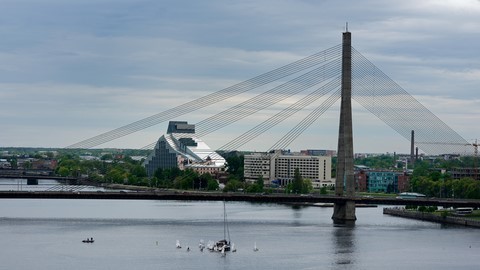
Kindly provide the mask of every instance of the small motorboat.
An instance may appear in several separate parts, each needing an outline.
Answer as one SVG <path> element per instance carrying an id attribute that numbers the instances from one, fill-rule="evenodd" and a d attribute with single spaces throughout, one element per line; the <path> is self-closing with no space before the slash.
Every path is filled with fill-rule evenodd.
<path id="1" fill-rule="evenodd" d="M 84 243 L 94 243 L 94 239 L 92 238 L 88 238 L 81 241 Z"/>

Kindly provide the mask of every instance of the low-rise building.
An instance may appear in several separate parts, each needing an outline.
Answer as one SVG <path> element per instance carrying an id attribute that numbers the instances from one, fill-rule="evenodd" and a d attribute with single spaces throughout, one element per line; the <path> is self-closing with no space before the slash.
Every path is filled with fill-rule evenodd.
<path id="1" fill-rule="evenodd" d="M 469 167 L 471 168 L 453 168 L 448 172 L 453 179 L 470 178 L 477 180 L 480 180 L 480 168 L 475 168 Z"/>
<path id="2" fill-rule="evenodd" d="M 279 150 L 268 153 L 255 153 L 244 156 L 244 177 L 247 182 L 255 182 L 261 176 L 264 180 L 264 184 L 267 186 L 273 183 L 281 186 L 285 186 L 293 181 L 295 170 L 298 169 L 303 179 L 310 179 L 314 188 L 334 185 L 331 176 L 331 157 L 327 156 L 312 156 L 287 154 Z"/>
<path id="3" fill-rule="evenodd" d="M 11 163 L 6 159 L 0 159 L 0 169 L 10 169 L 11 167 Z"/>

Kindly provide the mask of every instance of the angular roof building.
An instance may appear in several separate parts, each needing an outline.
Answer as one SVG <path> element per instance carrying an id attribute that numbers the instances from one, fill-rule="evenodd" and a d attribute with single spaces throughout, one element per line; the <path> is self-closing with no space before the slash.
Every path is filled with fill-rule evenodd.
<path id="1" fill-rule="evenodd" d="M 195 125 L 189 124 L 185 121 L 170 121 L 168 126 L 167 133 L 161 136 L 157 142 L 153 151 L 144 163 L 147 173 L 150 177 L 154 175 L 155 171 L 160 168 L 164 169 L 176 167 L 182 170 L 189 168 L 199 170 L 207 168 L 211 171 L 222 170 L 225 166 L 225 159 L 213 150 L 204 142 L 195 136 Z"/>

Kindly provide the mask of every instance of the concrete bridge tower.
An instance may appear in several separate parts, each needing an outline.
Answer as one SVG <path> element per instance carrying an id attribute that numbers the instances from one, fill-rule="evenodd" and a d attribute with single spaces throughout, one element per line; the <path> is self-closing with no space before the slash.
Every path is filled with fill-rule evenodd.
<path id="1" fill-rule="evenodd" d="M 342 79 L 341 104 L 339 130 L 337 158 L 336 173 L 336 183 L 335 192 L 336 196 L 344 196 L 344 192 L 347 197 L 354 197 L 355 193 L 354 171 L 353 160 L 353 139 L 352 116 L 351 98 L 352 84 L 351 73 L 352 69 L 351 54 L 351 34 L 348 30 L 348 24 L 345 32 L 343 34 L 342 65 Z M 354 223 L 356 219 L 355 210 L 355 201 L 347 201 L 344 203 L 336 203 L 334 206 L 334 212 L 332 218 L 335 223 Z"/>

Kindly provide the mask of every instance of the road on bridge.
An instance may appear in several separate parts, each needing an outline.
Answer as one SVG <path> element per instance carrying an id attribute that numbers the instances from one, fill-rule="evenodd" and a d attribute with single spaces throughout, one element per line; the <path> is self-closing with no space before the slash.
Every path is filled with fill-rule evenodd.
<path id="1" fill-rule="evenodd" d="M 347 201 L 353 201 L 357 204 L 396 205 L 417 205 L 451 207 L 480 207 L 480 200 L 469 200 L 430 198 L 401 199 L 390 197 L 361 197 L 357 196 L 353 197 L 326 195 L 306 195 L 284 194 L 256 194 L 234 193 L 212 192 L 199 192 L 157 191 L 146 191 L 132 192 L 128 191 L 88 192 L 74 191 L 76 192 L 54 191 L 0 191 L 0 199 L 103 199 L 126 200 L 176 200 L 199 201 L 239 201 L 254 202 L 277 203 L 303 203 L 307 204 L 322 203 L 337 203 L 341 204 Z"/>

